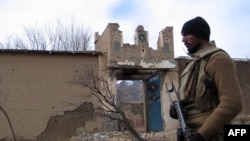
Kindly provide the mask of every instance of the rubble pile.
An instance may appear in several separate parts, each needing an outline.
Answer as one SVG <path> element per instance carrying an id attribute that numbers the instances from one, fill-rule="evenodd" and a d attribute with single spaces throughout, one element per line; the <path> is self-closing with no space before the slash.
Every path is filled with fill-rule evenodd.
<path id="1" fill-rule="evenodd" d="M 83 128 L 79 128 L 76 133 L 76 136 L 71 137 L 69 141 L 138 141 L 127 131 L 105 131 L 93 133 L 89 133 L 85 132 Z M 165 132 L 161 132 L 153 133 L 154 132 L 148 133 L 140 133 L 141 137 L 147 141 L 175 141 L 176 139 L 176 130 L 172 130 L 174 131 Z M 239 116 L 234 120 L 233 119 L 232 124 L 250 124 L 250 116 Z"/>
<path id="2" fill-rule="evenodd" d="M 133 137 L 132 137 L 130 133 L 126 131 L 125 132 L 115 131 L 106 131 L 95 133 L 89 134 L 91 133 L 86 133 L 86 132 L 82 130 L 83 131 L 78 131 L 77 135 L 72 137 L 71 137 L 70 141 L 135 141 L 137 140 Z M 169 132 L 167 133 L 163 132 L 159 132 L 157 133 L 142 133 L 140 134 L 142 138 L 148 141 L 173 141 L 176 139 L 174 138 L 175 132 Z"/>

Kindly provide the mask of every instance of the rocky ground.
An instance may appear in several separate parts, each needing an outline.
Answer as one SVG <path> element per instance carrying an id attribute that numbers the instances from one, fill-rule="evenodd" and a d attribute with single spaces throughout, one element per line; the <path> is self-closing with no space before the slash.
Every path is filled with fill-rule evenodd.
<path id="1" fill-rule="evenodd" d="M 91 134 L 85 132 L 84 129 L 79 129 L 77 132 L 77 136 L 75 136 L 71 137 L 70 141 L 138 141 L 130 135 L 129 132 L 111 131 L 100 132 Z M 176 132 L 174 129 L 173 131 L 167 132 L 149 133 L 140 133 L 141 137 L 147 141 L 175 141 L 176 139 Z M 250 124 L 250 116 L 246 116 L 242 115 L 244 116 L 240 116 L 231 123 L 233 124 Z"/>
<path id="2" fill-rule="evenodd" d="M 81 132 L 78 132 L 78 135 L 71 138 L 70 141 L 138 141 L 134 138 L 127 132 L 112 131 L 108 132 L 101 132 L 97 133 L 89 134 L 83 131 L 79 131 Z M 160 132 L 158 133 L 141 133 L 141 137 L 147 141 L 172 141 L 176 140 L 174 138 L 175 133 L 173 132 L 166 133 L 164 132 Z"/>

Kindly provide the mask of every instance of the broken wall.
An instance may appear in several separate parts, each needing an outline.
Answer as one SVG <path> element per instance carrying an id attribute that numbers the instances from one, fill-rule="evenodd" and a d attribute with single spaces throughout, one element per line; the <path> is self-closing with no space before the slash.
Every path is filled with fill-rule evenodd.
<path id="1" fill-rule="evenodd" d="M 155 50 L 150 47 L 149 46 L 148 38 L 149 34 L 147 30 L 146 32 L 141 24 L 136 28 L 134 38 L 134 44 L 123 43 L 123 38 L 122 31 L 119 30 L 119 24 L 115 23 L 109 23 L 104 31 L 100 36 L 98 32 L 95 35 L 95 49 L 98 51 L 104 51 L 107 55 L 107 67 L 112 68 L 122 68 L 126 67 L 135 68 L 171 68 L 175 67 L 174 60 L 173 61 L 174 56 L 173 33 L 173 27 L 167 27 L 160 32 L 159 31 L 158 46 L 156 50 Z"/>
<path id="2" fill-rule="evenodd" d="M 170 104 L 169 99 L 166 93 L 166 83 L 171 86 L 172 79 L 176 87 L 178 87 L 178 75 L 184 67 L 187 60 L 183 58 L 179 60 L 173 58 L 174 51 L 173 40 L 173 27 L 167 27 L 159 33 L 158 44 L 157 50 L 154 50 L 148 46 L 148 39 L 149 33 L 145 31 L 143 26 L 139 26 L 135 31 L 135 44 L 132 45 L 123 43 L 122 35 L 118 24 L 109 24 L 102 34 L 103 35 L 96 34 L 96 51 L 101 51 L 102 55 L 95 52 L 83 53 L 54 53 L 43 51 L 39 52 L 19 51 L 4 51 L 0 53 L 0 106 L 4 108 L 8 114 L 14 128 L 15 133 L 19 140 L 65 140 L 79 128 L 83 128 L 87 132 L 94 132 L 103 130 L 103 119 L 92 116 L 93 106 L 91 105 L 96 104 L 95 98 L 89 94 L 89 90 L 77 86 L 70 83 L 73 74 L 80 71 L 82 68 L 86 68 L 93 65 L 97 69 L 104 70 L 108 75 L 107 79 L 111 87 L 113 93 L 116 89 L 116 70 L 121 74 L 128 73 L 129 76 L 135 72 L 140 75 L 137 79 L 145 80 L 143 76 L 150 75 L 157 70 L 162 72 L 161 81 L 161 94 L 162 114 L 164 127 L 164 131 L 170 131 L 176 128 L 179 122 L 169 117 L 169 108 Z M 249 93 L 250 85 L 248 77 L 250 66 L 249 61 L 236 61 L 237 70 L 244 97 L 244 107 L 243 114 L 249 115 Z M 7 121 L 3 114 L 0 114 L 0 139 L 4 140 L 11 139 L 12 137 Z M 143 120 L 146 121 L 145 116 L 141 117 L 142 114 L 134 114 L 131 110 L 131 105 L 124 107 L 128 109 L 127 113 L 135 121 L 136 129 L 143 132 L 146 127 L 142 127 Z M 137 118 L 142 121 L 136 122 Z M 130 68 L 134 68 L 130 73 Z M 176 70 L 177 64 L 179 69 Z"/>
<path id="3" fill-rule="evenodd" d="M 239 78 L 240 86 L 242 91 L 243 97 L 243 107 L 242 114 L 247 115 L 249 115 L 250 117 L 250 92 L 249 94 L 250 90 L 250 80 L 248 76 L 250 76 L 250 60 L 235 60 L 236 65 L 237 69 L 237 73 Z"/>
<path id="4" fill-rule="evenodd" d="M 144 109 L 143 111 L 144 106 L 143 103 L 121 103 L 122 110 L 123 110 L 128 120 L 133 128 L 140 133 L 142 133 L 146 132 L 145 120 L 144 115 Z M 123 131 L 127 129 L 125 129 L 120 129 L 120 131 Z"/>
<path id="5" fill-rule="evenodd" d="M 51 136 L 57 137 L 70 136 L 69 134 L 73 134 L 79 127 L 85 128 L 86 132 L 94 132 L 97 130 L 102 130 L 102 119 L 91 116 L 93 109 L 91 105 L 96 103 L 96 99 L 90 94 L 88 89 L 76 85 L 72 83 L 74 74 L 80 71 L 85 67 L 95 66 L 98 70 L 98 56 L 100 55 L 94 52 L 84 54 L 81 53 L 77 54 L 60 52 L 56 53 L 34 51 L 4 51 L 0 53 L 0 76 L 1 80 L 0 85 L 0 105 L 7 113 L 12 124 L 15 133 L 18 140 L 24 139 L 27 140 L 36 140 L 37 138 L 50 139 Z M 12 139 L 12 136 L 9 125 L 6 118 L 0 110 L 0 139 Z M 85 105 L 87 101 L 89 104 Z"/>

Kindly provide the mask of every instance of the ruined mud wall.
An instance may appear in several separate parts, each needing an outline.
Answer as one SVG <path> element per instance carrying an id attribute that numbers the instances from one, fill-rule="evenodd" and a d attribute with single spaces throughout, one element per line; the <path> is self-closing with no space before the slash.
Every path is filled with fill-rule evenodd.
<path id="1" fill-rule="evenodd" d="M 102 120 L 93 116 L 93 104 L 95 104 L 96 100 L 89 92 L 89 90 L 71 83 L 73 81 L 72 77 L 76 72 L 81 71 L 84 67 L 95 66 L 98 70 L 98 56 L 93 53 L 86 54 L 60 53 L 41 52 L 11 51 L 0 52 L 0 76 L 1 80 L 0 85 L 0 106 L 7 112 L 18 140 L 51 140 L 56 141 L 57 139 L 61 141 L 74 134 L 78 128 L 82 128 L 87 132 L 94 132 L 97 130 L 102 130 Z M 12 136 L 9 125 L 6 118 L 0 110 L 0 140 L 12 139 Z"/>
<path id="2" fill-rule="evenodd" d="M 109 24 L 101 36 L 97 33 L 95 39 L 96 51 L 101 51 L 103 55 L 95 55 L 96 52 L 82 53 L 57 53 L 49 52 L 5 51 L 0 52 L 0 105 L 7 111 L 18 139 L 21 140 L 59 140 L 61 141 L 66 140 L 80 128 L 88 132 L 97 132 L 103 129 L 102 123 L 106 122 L 101 119 L 93 116 L 93 106 L 96 102 L 94 97 L 89 94 L 89 90 L 77 86 L 70 83 L 73 74 L 84 68 L 94 65 L 96 69 L 110 69 L 106 72 L 111 76 L 107 79 L 111 84 L 112 90 L 115 90 L 116 75 L 111 75 L 112 68 L 121 70 L 129 68 L 135 68 L 139 70 L 164 70 L 166 74 L 163 75 L 163 81 L 161 83 L 162 116 L 164 119 L 164 131 L 172 131 L 179 121 L 169 118 L 169 100 L 165 92 L 166 90 L 164 87 L 166 83 L 171 84 L 172 79 L 178 88 L 178 75 L 183 69 L 189 60 L 184 58 L 178 59 L 173 58 L 174 53 L 172 27 L 168 27 L 162 30 L 158 39 L 158 45 L 157 50 L 152 50 L 148 45 L 148 32 L 144 30 L 142 26 L 138 26 L 135 35 L 135 45 L 123 44 L 122 32 L 118 30 L 119 24 Z M 244 99 L 244 109 L 241 114 L 250 114 L 249 94 L 250 86 L 250 79 L 248 79 L 250 66 L 249 61 L 236 61 L 238 75 L 239 77 Z M 146 127 L 141 126 L 145 120 L 141 113 L 133 109 L 140 109 L 144 106 L 128 105 L 124 107 L 131 118 L 131 122 L 138 131 L 144 131 Z M 0 140 L 7 140 L 12 138 L 8 123 L 3 114 L 0 114 Z M 178 73 L 172 69 L 178 65 Z"/>
<path id="3" fill-rule="evenodd" d="M 128 68 L 171 68 L 176 67 L 172 59 L 174 58 L 173 32 L 173 27 L 167 27 L 160 31 L 157 43 L 158 46 L 156 50 L 152 49 L 149 45 L 149 35 L 148 31 L 144 30 L 144 26 L 140 25 L 135 29 L 134 40 L 134 44 L 123 43 L 123 38 L 122 31 L 119 30 L 119 24 L 115 23 L 109 23 L 106 28 L 100 36 L 98 32 L 95 35 L 95 50 L 104 52 L 107 56 L 107 67 L 112 68 L 121 68 L 119 69 Z"/>
<path id="4" fill-rule="evenodd" d="M 86 125 L 88 121 L 94 120 L 94 111 L 93 104 L 89 102 L 85 102 L 75 109 L 71 111 L 66 111 L 61 115 L 51 116 L 45 129 L 41 134 L 37 136 L 37 138 L 39 141 L 43 141 L 47 140 L 52 141 L 61 141 L 70 139 L 73 136 L 71 135 L 75 135 L 77 130 L 82 128 L 86 130 Z M 93 132 L 97 132 L 98 130 L 97 128 L 92 131 Z"/>
<path id="5" fill-rule="evenodd" d="M 235 60 L 236 65 L 237 69 L 237 73 L 239 78 L 240 86 L 242 91 L 243 97 L 243 102 L 244 102 L 242 114 L 246 115 L 250 115 L 250 76 L 249 78 L 250 74 L 250 60 Z"/>
<path id="6" fill-rule="evenodd" d="M 143 103 L 122 103 L 121 105 L 122 109 L 125 113 L 125 114 L 127 117 L 130 123 L 135 130 L 141 133 L 147 132 L 146 131 L 146 127 L 144 115 L 144 109 L 143 111 L 144 106 Z M 124 131 L 126 129 L 119 129 L 120 131 Z"/>

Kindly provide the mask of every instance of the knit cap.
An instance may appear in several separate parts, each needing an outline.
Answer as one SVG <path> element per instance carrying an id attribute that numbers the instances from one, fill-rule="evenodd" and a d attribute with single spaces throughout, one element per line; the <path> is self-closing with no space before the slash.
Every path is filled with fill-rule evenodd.
<path id="1" fill-rule="evenodd" d="M 182 28 L 181 33 L 190 34 L 194 35 L 194 36 L 203 38 L 208 41 L 209 41 L 210 35 L 210 28 L 208 24 L 203 18 L 198 16 L 198 17 L 195 18 L 188 21 L 184 24 Z"/>

